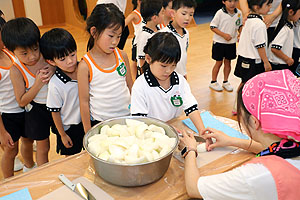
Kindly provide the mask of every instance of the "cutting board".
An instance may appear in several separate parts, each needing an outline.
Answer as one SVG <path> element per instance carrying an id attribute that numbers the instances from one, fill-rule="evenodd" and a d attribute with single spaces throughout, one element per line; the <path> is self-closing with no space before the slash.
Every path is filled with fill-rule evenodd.
<path id="1" fill-rule="evenodd" d="M 40 200 L 66 200 L 66 196 L 68 200 L 83 200 L 77 194 L 64 185 L 64 186 L 61 187 L 46 195 L 39 199 Z M 112 197 L 96 185 L 84 177 L 80 177 L 76 179 L 71 182 L 75 183 L 75 184 L 80 182 L 82 185 L 86 187 L 89 192 L 91 192 L 96 199 L 107 200 L 113 200 L 114 198 Z"/>

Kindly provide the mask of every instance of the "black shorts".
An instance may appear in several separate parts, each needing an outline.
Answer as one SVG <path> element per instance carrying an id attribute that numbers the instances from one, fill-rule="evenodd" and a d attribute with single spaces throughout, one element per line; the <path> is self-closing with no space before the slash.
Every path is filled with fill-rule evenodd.
<path id="1" fill-rule="evenodd" d="M 231 44 L 226 44 L 214 42 L 212 48 L 212 58 L 217 61 L 222 61 L 224 58 L 228 60 L 232 60 L 236 58 L 236 45 L 235 43 Z"/>
<path id="2" fill-rule="evenodd" d="M 25 112 L 20 112 L 22 113 L 2 113 L 2 115 L 1 115 L 4 126 L 6 130 L 11 136 L 13 141 L 16 142 L 21 138 L 19 137 L 25 137 Z"/>
<path id="3" fill-rule="evenodd" d="M 275 64 L 271 62 L 270 63 L 272 67 L 272 71 L 277 70 L 289 69 L 289 66 L 286 64 Z"/>
<path id="4" fill-rule="evenodd" d="M 296 73 L 296 69 L 300 63 L 299 61 L 300 57 L 300 49 L 296 48 L 293 48 L 293 52 L 292 57 L 294 61 L 294 63 L 291 67 L 290 65 L 290 69 L 294 74 L 294 76 L 295 74 L 298 78 L 300 75 Z"/>
<path id="5" fill-rule="evenodd" d="M 54 123 L 51 114 L 47 109 L 45 104 L 41 104 L 33 102 L 31 102 L 32 107 L 30 111 L 25 113 L 25 136 L 33 140 L 43 140 L 48 138 L 50 134 L 50 127 L 53 127 Z"/>
<path id="6" fill-rule="evenodd" d="M 234 73 L 234 75 L 242 79 L 242 83 L 244 83 L 246 82 L 253 77 L 258 74 L 265 72 L 264 66 L 263 62 L 256 64 L 254 59 L 245 58 L 241 56 L 238 56 L 238 57 Z"/>
<path id="7" fill-rule="evenodd" d="M 136 59 L 137 53 L 137 44 L 133 44 L 135 45 L 132 45 L 132 59 L 131 57 L 132 61 L 138 62 L 137 61 L 137 57 Z"/>
<path id="8" fill-rule="evenodd" d="M 65 131 L 72 141 L 73 145 L 71 148 L 66 148 L 63 143 L 57 129 L 55 128 L 52 129 L 53 133 L 55 133 L 57 138 L 57 142 L 56 151 L 58 154 L 65 155 L 73 155 L 79 153 L 80 153 L 83 148 L 83 138 L 85 134 L 84 131 L 83 125 L 84 124 L 80 123 L 76 125 L 71 125 L 69 129 Z"/>

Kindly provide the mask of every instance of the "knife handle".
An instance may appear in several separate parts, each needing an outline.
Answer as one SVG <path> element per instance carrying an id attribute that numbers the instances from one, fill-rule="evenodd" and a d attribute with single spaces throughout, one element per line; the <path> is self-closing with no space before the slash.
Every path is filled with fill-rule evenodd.
<path id="1" fill-rule="evenodd" d="M 64 174 L 60 174 L 58 177 L 62 183 L 63 183 L 70 189 L 74 191 L 75 187 L 75 184 L 68 179 Z"/>

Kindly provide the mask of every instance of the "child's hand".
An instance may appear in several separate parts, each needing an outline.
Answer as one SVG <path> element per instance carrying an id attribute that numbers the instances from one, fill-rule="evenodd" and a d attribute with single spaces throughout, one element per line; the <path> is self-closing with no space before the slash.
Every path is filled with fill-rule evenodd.
<path id="1" fill-rule="evenodd" d="M 200 135 L 207 141 L 206 144 L 207 151 L 211 151 L 213 149 L 217 147 L 220 147 L 231 146 L 232 137 L 229 136 L 222 132 L 212 128 L 208 128 L 204 130 L 203 130 Z M 217 141 L 214 143 L 212 142 L 212 138 L 213 138 Z"/>
<path id="2" fill-rule="evenodd" d="M 269 62 L 265 62 L 267 63 L 264 63 L 264 67 L 266 72 L 269 71 L 273 70 L 272 69 L 272 67 L 270 63 Z"/>
<path id="3" fill-rule="evenodd" d="M 46 84 L 43 82 L 43 79 L 44 73 L 42 73 L 39 69 L 39 72 L 38 70 L 36 74 L 35 83 L 36 83 L 42 86 Z"/>
<path id="4" fill-rule="evenodd" d="M 287 65 L 290 66 L 294 64 L 294 60 L 293 59 L 289 57 L 286 61 Z"/>
<path id="5" fill-rule="evenodd" d="M 185 146 L 192 148 L 197 149 L 197 146 L 198 144 L 194 137 L 193 133 L 188 133 L 184 130 L 182 130 L 182 133 L 183 137 L 180 137 L 180 142 Z"/>
<path id="6" fill-rule="evenodd" d="M 232 36 L 228 34 L 225 33 L 223 37 L 226 41 L 230 41 L 232 38 Z"/>
<path id="7" fill-rule="evenodd" d="M 55 70 L 56 68 L 48 65 L 46 66 L 39 71 L 43 74 L 42 78 L 42 81 L 47 84 L 55 72 Z"/>
<path id="8" fill-rule="evenodd" d="M 61 136 L 61 139 L 63 143 L 66 148 L 71 148 L 73 145 L 71 138 L 66 134 L 63 136 Z"/>
<path id="9" fill-rule="evenodd" d="M 0 142 L 2 146 L 10 148 L 14 148 L 14 143 L 12 139 L 10 134 L 6 131 L 0 134 Z"/>

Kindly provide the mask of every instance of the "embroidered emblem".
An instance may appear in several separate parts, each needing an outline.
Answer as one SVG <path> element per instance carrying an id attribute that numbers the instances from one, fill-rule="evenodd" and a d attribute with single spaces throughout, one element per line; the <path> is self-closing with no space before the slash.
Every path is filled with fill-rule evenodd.
<path id="1" fill-rule="evenodd" d="M 180 95 L 176 95 L 175 93 L 175 95 L 171 97 L 171 102 L 173 106 L 178 107 L 182 106 L 183 102 L 182 97 L 181 99 Z"/>
<path id="2" fill-rule="evenodd" d="M 127 69 L 124 63 L 122 61 L 122 64 L 117 67 L 117 71 L 120 76 L 125 76 L 127 72 Z"/>
<path id="3" fill-rule="evenodd" d="M 235 21 L 236 26 L 240 26 L 241 25 L 241 21 L 240 16 L 236 21 L 236 23 Z"/>

